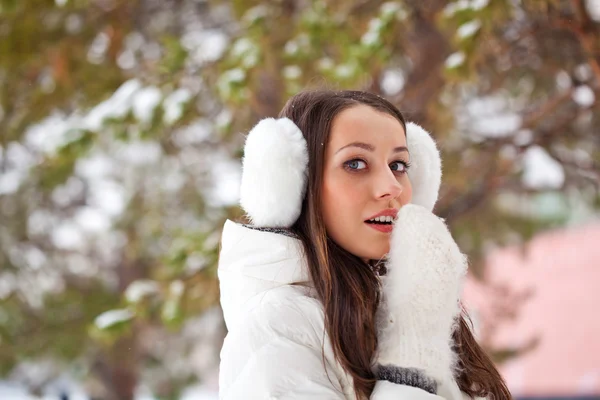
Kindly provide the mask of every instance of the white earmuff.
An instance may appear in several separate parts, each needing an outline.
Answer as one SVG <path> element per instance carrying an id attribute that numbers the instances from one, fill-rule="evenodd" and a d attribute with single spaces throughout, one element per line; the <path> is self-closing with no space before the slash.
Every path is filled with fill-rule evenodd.
<path id="1" fill-rule="evenodd" d="M 306 193 L 308 157 L 307 144 L 300 129 L 288 118 L 267 118 L 260 121 L 249 133 L 245 143 L 240 194 L 240 203 L 255 227 L 275 227 L 286 228 L 291 227 L 300 215 L 302 202 Z"/>

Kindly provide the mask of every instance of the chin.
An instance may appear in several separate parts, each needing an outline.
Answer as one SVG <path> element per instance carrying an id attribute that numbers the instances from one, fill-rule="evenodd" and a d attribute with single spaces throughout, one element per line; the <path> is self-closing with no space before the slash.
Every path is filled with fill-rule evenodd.
<path id="1" fill-rule="evenodd" d="M 385 246 L 384 247 L 381 251 L 377 253 L 375 258 L 373 259 L 381 259 L 386 258 L 390 250 L 390 249 L 389 245 Z"/>
<path id="2" fill-rule="evenodd" d="M 390 250 L 389 245 L 386 246 L 380 246 L 382 247 L 377 246 L 377 250 L 372 248 L 367 251 L 363 252 L 364 256 L 360 258 L 374 260 L 379 260 L 386 257 Z"/>

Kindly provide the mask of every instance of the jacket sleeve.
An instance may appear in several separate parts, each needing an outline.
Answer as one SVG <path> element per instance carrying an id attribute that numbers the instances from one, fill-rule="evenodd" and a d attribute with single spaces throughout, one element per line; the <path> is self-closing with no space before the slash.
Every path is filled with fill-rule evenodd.
<path id="1" fill-rule="evenodd" d="M 309 320 L 297 306 L 283 302 L 276 303 L 270 302 L 255 307 L 228 333 L 221 351 L 221 360 L 219 382 L 219 396 L 221 400 L 256 399 L 281 399 L 292 400 L 325 399 L 340 400 L 345 399 L 339 380 L 328 362 L 323 358 L 320 340 Z"/>
<path id="2" fill-rule="evenodd" d="M 258 305 L 246 313 L 244 317 L 228 334 L 221 351 L 221 360 L 219 378 L 219 400 L 258 399 L 301 400 L 317 399 L 322 400 L 346 400 L 352 391 L 347 388 L 343 389 L 332 365 L 333 361 L 323 357 L 322 338 L 306 316 L 301 308 L 287 302 L 269 302 Z M 424 390 L 410 386 L 397 384 L 386 381 L 378 381 L 369 400 L 455 400 L 431 394 Z"/>

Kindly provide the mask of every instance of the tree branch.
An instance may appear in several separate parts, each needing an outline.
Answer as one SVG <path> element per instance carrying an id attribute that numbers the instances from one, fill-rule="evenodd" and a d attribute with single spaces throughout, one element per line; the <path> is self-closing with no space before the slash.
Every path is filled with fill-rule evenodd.
<path id="1" fill-rule="evenodd" d="M 590 16 L 587 10 L 584 0 L 573 0 L 575 11 L 577 18 L 576 22 L 572 19 L 565 17 L 560 17 L 554 20 L 553 24 L 557 27 L 573 32 L 580 42 L 584 50 L 591 68 L 596 78 L 597 83 L 600 83 L 600 47 L 596 43 L 600 42 L 600 30 L 597 24 Z"/>
<path id="2" fill-rule="evenodd" d="M 447 37 L 437 28 L 435 21 L 436 15 L 445 3 L 438 1 L 430 4 L 423 11 L 420 6 L 413 5 L 413 15 L 412 30 L 404 35 L 403 46 L 412 62 L 413 66 L 406 80 L 407 83 L 402 92 L 395 96 L 392 101 L 406 111 L 410 119 L 421 124 L 425 124 L 428 118 L 427 107 L 438 95 L 443 86 L 445 79 L 443 73 L 443 67 L 446 59 L 452 50 Z"/>

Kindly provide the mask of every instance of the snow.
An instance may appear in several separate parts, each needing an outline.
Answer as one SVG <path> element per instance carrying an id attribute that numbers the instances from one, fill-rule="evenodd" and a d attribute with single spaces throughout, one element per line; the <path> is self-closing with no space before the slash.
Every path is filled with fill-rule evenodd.
<path id="1" fill-rule="evenodd" d="M 74 221 L 85 231 L 89 233 L 97 233 L 106 232 L 112 227 L 110 218 L 101 210 L 94 207 L 85 206 L 78 209 L 74 217 Z"/>
<path id="2" fill-rule="evenodd" d="M 367 32 L 361 37 L 361 43 L 366 46 L 372 46 L 378 44 L 380 40 L 381 31 L 384 25 L 383 21 L 379 18 L 374 18 L 369 21 Z"/>
<path id="3" fill-rule="evenodd" d="M 511 135 L 522 125 L 522 118 L 517 114 L 505 113 L 497 115 L 492 114 L 484 118 L 479 118 L 472 123 L 477 133 L 482 134 L 487 137 L 502 137 Z"/>
<path id="4" fill-rule="evenodd" d="M 384 27 L 384 25 L 383 21 L 379 18 L 374 18 L 369 21 L 368 28 L 369 31 L 378 32 Z"/>
<path id="5" fill-rule="evenodd" d="M 119 55 L 117 59 L 117 64 L 120 68 L 124 70 L 133 69 L 136 65 L 136 60 L 135 53 L 130 49 L 126 48 L 126 49 L 122 51 Z"/>
<path id="6" fill-rule="evenodd" d="M 134 51 L 137 51 L 141 49 L 145 42 L 144 37 L 140 32 L 135 32 L 135 31 L 128 34 L 125 39 L 125 43 L 126 47 Z"/>
<path id="7" fill-rule="evenodd" d="M 379 41 L 380 37 L 378 32 L 371 31 L 367 31 L 361 38 L 361 43 L 366 46 L 371 46 L 376 45 Z"/>
<path id="8" fill-rule="evenodd" d="M 534 135 L 533 131 L 528 129 L 520 129 L 516 134 L 513 140 L 514 144 L 518 146 L 524 146 L 528 145 L 532 142 Z"/>
<path id="9" fill-rule="evenodd" d="M 578 80 L 584 82 L 589 80 L 592 79 L 594 75 L 591 67 L 590 64 L 586 63 L 581 63 L 583 64 L 580 64 L 574 68 L 574 74 L 577 79 Z"/>
<path id="10" fill-rule="evenodd" d="M 572 98 L 578 104 L 583 107 L 589 107 L 595 103 L 595 96 L 594 92 L 590 87 L 586 85 L 581 85 L 583 86 L 579 86 L 574 90 Z"/>
<path id="11" fill-rule="evenodd" d="M 561 188 L 565 180 L 565 174 L 561 165 L 555 160 L 542 148 L 538 146 L 531 146 L 526 152 L 523 157 L 523 166 L 524 172 L 522 177 L 522 181 L 525 186 L 534 189 L 557 189 Z"/>
<path id="12" fill-rule="evenodd" d="M 16 276 L 13 273 L 5 272 L 0 275 L 2 279 L 0 279 L 0 300 L 3 300 L 7 298 L 11 295 L 17 286 L 16 280 L 17 280 Z M 6 320 L 6 316 L 2 316 L 2 322 L 4 323 Z"/>
<path id="13" fill-rule="evenodd" d="M 101 129 L 105 120 L 109 118 L 122 118 L 131 110 L 132 102 L 136 93 L 143 87 L 140 81 L 136 79 L 131 79 L 120 86 L 110 98 L 93 108 L 84 119 L 84 127 L 93 131 L 97 131 Z"/>
<path id="14" fill-rule="evenodd" d="M 138 280 L 133 282 L 129 285 L 125 291 L 125 297 L 129 303 L 136 303 L 148 296 L 159 292 L 160 288 L 157 282 L 149 280 Z"/>
<path id="15" fill-rule="evenodd" d="M 209 261 L 206 257 L 201 254 L 193 253 L 186 258 L 185 269 L 186 273 L 193 274 L 201 270 L 209 265 Z"/>
<path id="16" fill-rule="evenodd" d="M 106 329 L 111 327 L 122 322 L 128 321 L 132 319 L 134 315 L 130 310 L 126 309 L 117 309 L 104 312 L 95 318 L 95 325 L 100 329 Z"/>
<path id="17" fill-rule="evenodd" d="M 402 20 L 408 17 L 408 13 L 399 2 L 391 1 L 385 3 L 381 5 L 380 9 L 382 17 L 386 18 L 395 15 L 398 19 Z"/>
<path id="18" fill-rule="evenodd" d="M 174 320 L 177 316 L 179 309 L 179 300 L 182 295 L 184 291 L 185 287 L 183 282 L 179 280 L 176 280 L 170 283 L 169 290 L 169 298 L 165 303 L 162 310 L 162 317 L 166 320 Z"/>
<path id="19" fill-rule="evenodd" d="M 105 179 L 94 182 L 89 189 L 90 191 L 88 199 L 88 204 L 96 207 L 110 216 L 119 216 L 124 210 L 127 202 L 125 188 L 120 184 L 112 180 Z"/>
<path id="20" fill-rule="evenodd" d="M 165 194 L 169 193 L 173 193 L 180 190 L 186 183 L 186 175 L 182 172 L 180 167 L 181 165 L 177 159 L 172 159 L 171 162 L 172 166 L 164 168 L 161 178 L 160 187 L 164 190 Z"/>
<path id="21" fill-rule="evenodd" d="M 300 48 L 298 42 L 294 40 L 291 40 L 287 42 L 284 47 L 284 51 L 286 55 L 294 55 L 298 52 L 299 48 Z"/>
<path id="22" fill-rule="evenodd" d="M 347 79 L 351 77 L 352 77 L 355 72 L 356 68 L 352 65 L 345 63 L 347 64 L 342 64 L 337 66 L 335 69 L 335 74 L 338 78 L 343 79 Z"/>
<path id="23" fill-rule="evenodd" d="M 450 69 L 455 68 L 463 64 L 463 63 L 465 59 L 465 54 L 462 52 L 457 52 L 453 53 L 446 59 L 445 64 L 446 68 Z"/>
<path id="24" fill-rule="evenodd" d="M 476 11 L 485 8 L 489 4 L 489 0 L 459 0 L 448 4 L 443 11 L 444 15 L 447 17 L 453 16 L 456 12 L 471 9 Z"/>
<path id="25" fill-rule="evenodd" d="M 64 220 L 51 232 L 51 238 L 53 243 L 57 248 L 67 250 L 75 250 L 82 249 L 84 246 L 86 241 L 80 226 L 73 222 L 68 220 Z"/>
<path id="26" fill-rule="evenodd" d="M 8 172 L 0 174 L 0 195 L 12 194 L 18 191 L 20 185 L 24 178 L 24 174 L 17 170 L 13 170 Z"/>
<path id="27" fill-rule="evenodd" d="M 559 91 L 563 92 L 571 88 L 572 84 L 571 77 L 566 71 L 562 70 L 556 75 L 556 86 Z"/>
<path id="28" fill-rule="evenodd" d="M 237 160 L 232 160 L 221 154 L 216 157 L 212 164 L 211 173 L 214 185 L 208 193 L 208 202 L 213 205 L 217 205 L 230 206 L 238 203 L 240 196 L 241 172 L 241 163 Z"/>
<path id="29" fill-rule="evenodd" d="M 231 56 L 235 58 L 241 57 L 247 54 L 257 50 L 257 46 L 253 41 L 246 37 L 242 37 L 235 41 L 232 47 L 231 52 Z"/>
<path id="30" fill-rule="evenodd" d="M 296 65 L 292 65 L 284 67 L 283 71 L 283 75 L 286 79 L 290 80 L 294 80 L 299 78 L 302 74 L 302 71 L 300 67 Z"/>
<path id="31" fill-rule="evenodd" d="M 179 148 L 184 148 L 191 145 L 198 145 L 210 138 L 212 131 L 212 124 L 205 119 L 200 119 L 177 131 L 173 136 L 173 141 Z"/>
<path id="32" fill-rule="evenodd" d="M 600 22 L 600 0 L 587 0 L 586 3 L 586 7 L 592 19 L 598 22 Z"/>
<path id="33" fill-rule="evenodd" d="M 215 124 L 217 128 L 223 128 L 229 125 L 233 120 L 233 116 L 231 111 L 227 109 L 223 109 L 217 116 L 215 119 Z"/>
<path id="34" fill-rule="evenodd" d="M 19 169 L 26 169 L 33 165 L 35 161 L 33 156 L 28 149 L 21 144 L 15 141 L 9 143 L 6 149 L 5 160 L 8 163 Z M 1 156 L 0 160 L 2 160 Z"/>
<path id="35" fill-rule="evenodd" d="M 381 80 L 381 86 L 384 94 L 388 96 L 392 96 L 398 94 L 403 88 L 405 84 L 405 78 L 403 72 L 399 69 L 388 69 L 383 72 Z"/>
<path id="36" fill-rule="evenodd" d="M 218 400 L 218 393 L 215 391 L 204 387 L 204 385 L 196 385 L 190 387 L 183 391 L 182 396 L 181 394 L 180 400 Z"/>
<path id="37" fill-rule="evenodd" d="M 53 228 L 56 221 L 56 217 L 48 211 L 41 209 L 32 211 L 28 216 L 27 225 L 27 230 L 29 234 L 33 236 L 38 235 L 42 235 L 51 231 Z"/>
<path id="38" fill-rule="evenodd" d="M 94 152 L 86 157 L 78 159 L 75 166 L 75 171 L 76 175 L 87 180 L 96 180 L 111 176 L 117 170 L 113 159 L 109 157 L 105 154 L 100 152 Z"/>
<path id="39" fill-rule="evenodd" d="M 269 12 L 269 8 L 266 5 L 262 4 L 253 7 L 247 10 L 243 17 L 243 21 L 250 25 L 254 24 L 258 20 L 268 16 Z"/>
<path id="40" fill-rule="evenodd" d="M 229 40 L 226 34 L 218 30 L 194 30 L 186 33 L 181 39 L 181 44 L 189 53 L 189 57 L 195 65 L 202 66 L 208 63 L 219 60 L 223 55 L 227 47 Z"/>
<path id="41" fill-rule="evenodd" d="M 139 90 L 133 97 L 133 112 L 135 117 L 140 121 L 144 123 L 150 123 L 154 111 L 160 103 L 162 96 L 160 89 L 154 86 L 150 86 Z"/>
<path id="42" fill-rule="evenodd" d="M 189 90 L 181 88 L 173 92 L 166 97 L 163 102 L 163 107 L 164 111 L 163 120 L 167 125 L 171 125 L 180 119 L 183 113 L 183 105 L 189 101 L 192 96 L 191 92 Z"/>
<path id="43" fill-rule="evenodd" d="M 93 64 L 99 64 L 103 62 L 105 54 L 110 44 L 110 38 L 106 32 L 100 32 L 96 37 L 92 43 L 88 51 L 87 58 L 88 61 Z"/>
<path id="44" fill-rule="evenodd" d="M 159 60 L 162 54 L 162 50 L 160 45 L 158 43 L 150 42 L 151 43 L 146 43 L 143 48 L 143 55 L 144 59 L 150 61 L 154 62 Z"/>
<path id="45" fill-rule="evenodd" d="M 38 78 L 38 83 L 41 90 L 45 93 L 51 93 L 55 90 L 56 86 L 56 82 L 55 82 L 52 70 L 48 68 L 44 68 Z"/>
<path id="46" fill-rule="evenodd" d="M 333 68 L 334 66 L 334 61 L 329 57 L 323 57 L 318 60 L 317 63 L 318 68 L 322 70 L 329 70 Z"/>
<path id="47" fill-rule="evenodd" d="M 28 246 L 23 250 L 22 255 L 26 262 L 28 268 L 35 270 L 39 270 L 41 268 L 46 264 L 47 260 L 45 253 L 38 248 L 34 246 Z"/>
<path id="48" fill-rule="evenodd" d="M 243 69 L 239 68 L 235 68 L 224 72 L 219 78 L 217 85 L 219 89 L 225 97 L 229 97 L 231 94 L 231 85 L 237 83 L 243 82 L 246 78 L 246 73 Z"/>
<path id="49" fill-rule="evenodd" d="M 310 39 L 306 33 L 301 33 L 296 36 L 295 39 L 290 40 L 285 44 L 284 49 L 285 54 L 292 56 L 298 53 L 300 49 L 305 49 L 310 47 Z"/>
<path id="50" fill-rule="evenodd" d="M 69 400 L 89 400 L 89 397 L 83 392 L 82 388 L 75 383 L 70 382 L 66 385 L 56 384 L 46 390 L 43 397 L 32 396 L 24 387 L 14 382 L 6 381 L 0 381 L 0 399 L 5 400 L 60 400 L 59 395 L 60 391 L 66 392 L 69 396 Z M 195 384 L 184 389 L 179 400 L 218 400 L 218 392 L 204 384 Z M 158 400 L 147 390 L 137 389 L 135 395 L 135 400 Z"/>
<path id="51" fill-rule="evenodd" d="M 55 112 L 38 123 L 27 128 L 25 134 L 24 145 L 29 148 L 35 151 L 47 154 L 54 154 L 56 150 L 68 141 L 74 138 L 72 133 L 68 135 L 69 130 L 74 128 L 72 121 L 68 119 L 61 113 Z"/>
<path id="52" fill-rule="evenodd" d="M 26 390 L 22 387 L 15 384 L 7 383 L 0 383 L 0 398 L 8 400 L 39 400 L 39 398 L 34 397 L 28 394 Z"/>
<path id="53" fill-rule="evenodd" d="M 470 125 L 469 130 L 473 131 L 479 136 L 491 138 L 498 138 L 511 136 L 521 128 L 522 124 L 522 117 L 518 114 L 510 110 L 507 97 L 500 94 L 498 95 L 474 98 L 466 103 L 466 118 Z"/>
<path id="54" fill-rule="evenodd" d="M 72 253 L 65 256 L 64 260 L 64 264 L 68 272 L 72 274 L 84 277 L 97 277 L 98 269 L 97 264 L 91 261 L 90 258 L 78 253 Z"/>
<path id="55" fill-rule="evenodd" d="M 49 293 L 60 293 L 64 291 L 65 287 L 65 283 L 63 278 L 60 272 L 54 270 L 52 271 L 46 271 L 42 274 L 39 274 L 35 277 L 36 295 L 41 297 L 41 295 Z"/>
<path id="56" fill-rule="evenodd" d="M 473 36 L 481 27 L 481 22 L 476 19 L 469 22 L 463 24 L 458 28 L 457 33 L 458 37 L 462 39 L 464 39 Z"/>
<path id="57" fill-rule="evenodd" d="M 179 297 L 183 294 L 185 287 L 184 283 L 180 280 L 176 280 L 172 282 L 171 283 L 169 289 L 170 293 L 175 297 Z"/>
<path id="58" fill-rule="evenodd" d="M 158 163 L 163 153 L 162 148 L 159 143 L 152 141 L 131 140 L 120 145 L 116 153 L 117 162 L 121 161 L 127 165 L 136 166 L 145 166 L 154 165 Z"/>

